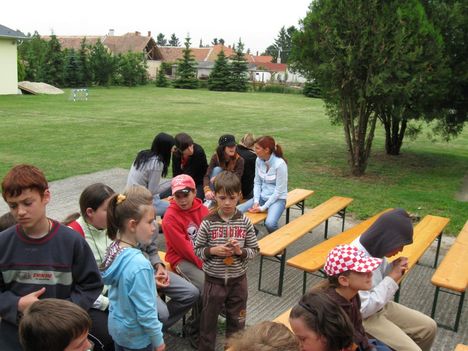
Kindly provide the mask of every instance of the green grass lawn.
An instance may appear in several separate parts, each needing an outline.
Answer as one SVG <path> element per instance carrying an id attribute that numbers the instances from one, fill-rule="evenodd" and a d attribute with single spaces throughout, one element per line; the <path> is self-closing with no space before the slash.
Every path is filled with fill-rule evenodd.
<path id="1" fill-rule="evenodd" d="M 91 88 L 89 101 L 69 101 L 69 92 L 56 96 L 0 96 L 1 135 L 0 142 L 0 178 L 14 165 L 23 162 L 35 164 L 44 170 L 50 181 L 116 167 L 129 168 L 137 152 L 149 147 L 155 134 L 161 131 L 174 134 L 184 131 L 192 135 L 195 141 L 203 146 L 209 158 L 214 150 L 219 136 L 224 133 L 234 133 L 239 139 L 245 132 L 252 132 L 256 135 L 273 135 L 282 146 L 289 163 L 289 188 L 302 187 L 315 190 L 315 194 L 309 201 L 308 206 L 313 206 L 333 195 L 349 196 L 355 198 L 349 209 L 357 218 L 362 219 L 388 207 L 401 207 L 421 216 L 428 214 L 447 216 L 452 219 L 448 231 L 453 234 L 458 232 L 468 218 L 468 203 L 456 201 L 454 196 L 461 186 L 463 177 L 468 171 L 468 130 L 452 142 L 430 142 L 422 135 L 416 141 L 405 140 L 401 157 L 386 156 L 383 145 L 383 127 L 378 129 L 366 175 L 359 178 L 350 176 L 342 127 L 331 125 L 325 113 L 322 101 L 297 95 L 258 93 L 227 93 L 202 90 L 188 91 L 147 86 L 138 88 Z"/>

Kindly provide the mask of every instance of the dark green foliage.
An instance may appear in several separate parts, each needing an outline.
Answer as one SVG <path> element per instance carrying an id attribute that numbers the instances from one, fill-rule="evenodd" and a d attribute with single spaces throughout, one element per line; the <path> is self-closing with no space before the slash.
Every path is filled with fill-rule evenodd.
<path id="1" fill-rule="evenodd" d="M 89 59 L 90 59 L 90 65 L 93 76 L 94 83 L 98 85 L 107 86 L 111 83 L 116 70 L 116 60 L 108 51 L 99 39 L 96 44 L 92 47 Z"/>
<path id="2" fill-rule="evenodd" d="M 243 92 L 247 91 L 249 78 L 248 73 L 248 65 L 243 52 L 244 45 L 239 38 L 235 54 L 231 58 L 230 72 L 231 71 L 230 77 L 229 90 Z"/>
<path id="3" fill-rule="evenodd" d="M 87 86 L 91 84 L 93 80 L 92 72 L 91 68 L 90 57 L 89 59 L 91 47 L 88 45 L 86 45 L 86 38 L 84 38 L 81 42 L 80 48 L 78 52 L 79 57 L 82 71 L 82 81 L 84 86 Z"/>
<path id="4" fill-rule="evenodd" d="M 146 84 L 147 82 L 146 60 L 145 59 L 144 54 L 140 53 L 128 52 L 127 53 L 118 55 L 117 58 L 117 73 L 115 78 L 120 85 L 130 86 L 134 86 Z"/>
<path id="5" fill-rule="evenodd" d="M 321 92 L 320 88 L 316 82 L 314 81 L 307 81 L 304 85 L 303 90 L 303 94 L 308 97 L 316 98 L 320 98 L 321 96 Z"/>
<path id="6" fill-rule="evenodd" d="M 190 39 L 191 38 L 187 37 L 184 42 L 185 47 L 183 51 L 183 59 L 178 60 L 178 64 L 176 74 L 176 78 L 173 85 L 175 88 L 188 89 L 196 89 L 198 86 L 197 73 L 196 62 L 191 52 L 190 45 Z"/>
<path id="7" fill-rule="evenodd" d="M 26 75 L 24 63 L 23 63 L 18 54 L 17 59 L 17 73 L 18 81 L 22 81 L 26 79 L 25 78 Z"/>
<path id="8" fill-rule="evenodd" d="M 294 34 L 297 30 L 293 25 L 286 29 L 285 29 L 284 25 L 280 30 L 277 37 L 272 45 L 268 46 L 265 51 L 264 55 L 269 55 L 273 57 L 273 62 L 277 62 L 278 56 L 280 56 L 281 63 L 287 63 L 290 55 L 292 43 L 292 38 Z"/>
<path id="9" fill-rule="evenodd" d="M 171 37 L 168 43 L 169 45 L 174 47 L 178 47 L 180 46 L 180 42 L 178 38 L 176 36 L 174 32 L 171 36 Z"/>
<path id="10" fill-rule="evenodd" d="M 51 35 L 50 39 L 47 43 L 42 69 L 40 69 L 36 78 L 40 81 L 42 81 L 55 86 L 62 86 L 63 82 L 63 72 L 64 56 L 61 50 L 61 46 L 56 36 L 55 35 Z"/>
<path id="11" fill-rule="evenodd" d="M 18 47 L 18 54 L 20 61 L 24 63 L 25 73 L 24 79 L 30 81 L 37 81 L 41 71 L 42 71 L 44 64 L 47 47 L 47 42 L 41 38 L 37 30 L 29 39 L 22 42 Z"/>
<path id="12" fill-rule="evenodd" d="M 157 36 L 157 38 L 156 42 L 158 46 L 166 46 L 167 44 L 167 40 L 165 39 L 165 35 L 163 33 L 159 33 Z"/>
<path id="13" fill-rule="evenodd" d="M 169 84 L 169 82 L 166 76 L 166 70 L 167 70 L 165 61 L 164 63 L 163 61 L 157 72 L 156 80 L 155 83 L 157 87 L 167 87 Z"/>
<path id="14" fill-rule="evenodd" d="M 225 55 L 224 50 L 221 50 L 215 62 L 214 67 L 209 77 L 208 82 L 208 89 L 218 91 L 228 91 L 230 88 L 230 80 L 231 82 L 230 75 L 231 73 L 230 66 Z"/>
<path id="15" fill-rule="evenodd" d="M 83 86 L 83 69 L 80 58 L 79 53 L 75 52 L 75 50 L 71 49 L 69 50 L 65 50 L 65 56 L 64 69 L 63 76 L 64 86 L 77 88 Z"/>
<path id="16" fill-rule="evenodd" d="M 218 45 L 218 38 L 214 38 L 211 43 L 213 45 Z"/>

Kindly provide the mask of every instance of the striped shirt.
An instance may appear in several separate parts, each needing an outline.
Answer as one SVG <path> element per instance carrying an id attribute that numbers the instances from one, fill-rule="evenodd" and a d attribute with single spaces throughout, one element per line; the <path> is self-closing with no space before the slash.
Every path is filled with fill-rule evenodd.
<path id="1" fill-rule="evenodd" d="M 195 244 L 195 252 L 204 262 L 202 268 L 204 272 L 210 276 L 222 279 L 226 279 L 239 277 L 245 274 L 247 269 L 247 262 L 255 257 L 259 250 L 254 228 L 250 220 L 238 210 L 229 221 L 223 220 L 218 213 L 213 213 L 204 218 L 200 226 Z M 233 260 L 232 264 L 227 265 L 224 261 L 225 257 L 216 256 L 209 253 L 210 248 L 215 246 L 227 244 L 231 238 L 238 241 L 242 250 L 242 255 L 232 255 Z"/>

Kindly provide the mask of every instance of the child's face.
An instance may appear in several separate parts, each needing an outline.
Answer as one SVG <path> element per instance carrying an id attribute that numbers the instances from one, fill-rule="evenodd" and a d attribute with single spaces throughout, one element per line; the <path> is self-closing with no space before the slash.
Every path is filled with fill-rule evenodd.
<path id="1" fill-rule="evenodd" d="M 10 211 L 16 221 L 23 229 L 27 233 L 34 232 L 37 227 L 41 225 L 41 223 L 46 217 L 46 206 L 50 200 L 50 191 L 46 189 L 42 197 L 38 191 L 34 189 L 26 189 L 18 196 L 6 196 L 6 201 L 10 209 Z"/>
<path id="2" fill-rule="evenodd" d="M 63 350 L 66 351 L 86 351 L 91 349 L 92 345 L 88 339 L 87 340 L 88 335 L 88 331 L 85 332 L 85 333 L 70 342 L 70 344 Z"/>
<path id="3" fill-rule="evenodd" d="M 354 271 L 350 271 L 347 276 L 340 276 L 340 284 L 345 283 L 343 284 L 356 291 L 363 290 L 370 290 L 372 287 L 372 272 L 368 272 L 364 273 Z"/>
<path id="4" fill-rule="evenodd" d="M 229 157 L 234 157 L 234 156 L 236 153 L 236 145 L 232 146 L 226 146 L 224 149 L 225 154 Z"/>
<path id="5" fill-rule="evenodd" d="M 177 205 L 183 210 L 188 210 L 192 208 L 193 202 L 196 196 L 196 194 L 195 190 L 192 190 L 187 193 L 185 193 L 181 191 L 175 193 L 174 195 L 174 199 Z"/>
<path id="6" fill-rule="evenodd" d="M 188 157 L 188 156 L 192 156 L 194 152 L 194 146 L 193 144 L 188 147 L 182 152 L 183 156 Z"/>
<path id="7" fill-rule="evenodd" d="M 222 191 L 215 193 L 215 197 L 218 207 L 223 213 L 227 215 L 231 215 L 235 213 L 236 209 L 236 206 L 240 198 L 240 193 L 227 194 L 223 191 Z"/>
<path id="8" fill-rule="evenodd" d="M 100 230 L 108 228 L 107 227 L 107 209 L 110 198 L 107 198 L 95 211 L 91 208 L 88 208 L 86 211 L 87 218 L 86 219 L 87 222 L 96 228 Z"/>
<path id="9" fill-rule="evenodd" d="M 326 351 L 327 349 L 325 340 L 312 330 L 307 327 L 302 318 L 290 318 L 290 322 L 291 328 L 298 339 L 300 343 L 301 347 L 301 351 Z"/>
<path id="10" fill-rule="evenodd" d="M 144 213 L 141 219 L 136 225 L 136 239 L 138 243 L 145 244 L 150 244 L 153 234 L 156 229 L 155 214 L 155 210 L 152 205 L 148 205 L 143 208 Z"/>

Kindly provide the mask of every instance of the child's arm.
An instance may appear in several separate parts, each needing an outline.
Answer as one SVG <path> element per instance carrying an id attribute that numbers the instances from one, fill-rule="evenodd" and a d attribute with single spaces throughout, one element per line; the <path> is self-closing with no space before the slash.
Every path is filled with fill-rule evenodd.
<path id="1" fill-rule="evenodd" d="M 244 242 L 244 246 L 240 248 L 240 244 L 237 240 L 233 240 L 232 243 L 234 250 L 234 254 L 239 256 L 243 259 L 252 259 L 258 254 L 259 250 L 257 239 L 253 225 L 248 217 L 244 216 L 244 221 L 246 229 L 246 236 Z"/>

